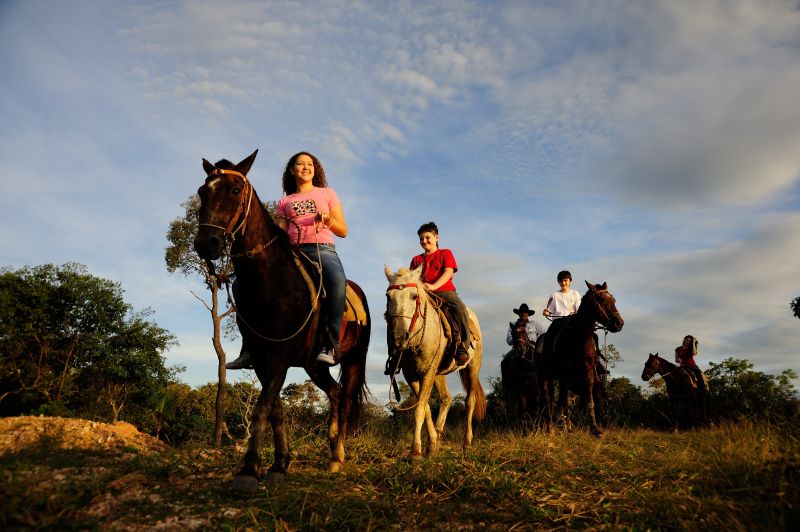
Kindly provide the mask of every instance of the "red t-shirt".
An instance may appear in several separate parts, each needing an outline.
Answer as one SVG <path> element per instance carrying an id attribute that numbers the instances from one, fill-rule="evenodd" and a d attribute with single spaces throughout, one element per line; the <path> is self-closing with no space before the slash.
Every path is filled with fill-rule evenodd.
<path id="1" fill-rule="evenodd" d="M 436 282 L 443 273 L 446 268 L 452 268 L 455 274 L 458 269 L 455 259 L 452 253 L 449 249 L 438 249 L 429 255 L 421 254 L 414 257 L 411 262 L 411 269 L 417 268 L 420 264 L 424 264 L 422 275 L 423 282 L 430 284 Z M 449 281 L 434 291 L 457 291 L 451 276 Z"/>
<path id="2" fill-rule="evenodd" d="M 675 349 L 675 353 L 676 359 L 680 359 L 679 365 L 686 366 L 694 368 L 698 368 L 698 367 L 689 349 L 680 346 Z"/>

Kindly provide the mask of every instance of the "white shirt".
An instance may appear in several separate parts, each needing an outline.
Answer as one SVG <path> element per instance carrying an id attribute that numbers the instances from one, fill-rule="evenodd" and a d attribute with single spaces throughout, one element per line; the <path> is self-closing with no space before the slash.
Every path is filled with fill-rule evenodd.
<path id="1" fill-rule="evenodd" d="M 529 318 L 525 326 L 526 332 L 530 341 L 533 343 L 535 343 L 540 335 L 542 335 L 545 331 L 544 327 L 537 322 Z M 510 325 L 507 334 L 507 343 L 511 346 L 513 343 L 513 339 L 512 332 L 513 325 Z"/>
<path id="2" fill-rule="evenodd" d="M 571 315 L 577 313 L 579 307 L 581 302 L 581 296 L 576 290 L 571 289 L 567 292 L 557 291 L 552 294 L 547 304 L 547 308 L 551 314 L 551 317 L 562 317 Z"/>

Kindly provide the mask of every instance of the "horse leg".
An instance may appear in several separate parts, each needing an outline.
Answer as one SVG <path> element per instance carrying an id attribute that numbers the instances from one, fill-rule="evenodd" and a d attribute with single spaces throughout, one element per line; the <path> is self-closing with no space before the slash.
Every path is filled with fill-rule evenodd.
<path id="1" fill-rule="evenodd" d="M 261 453 L 267 420 L 269 419 L 272 428 L 275 459 L 268 471 L 267 480 L 268 486 L 275 486 L 285 479 L 289 464 L 288 439 L 284 427 L 282 406 L 279 396 L 279 392 L 286 375 L 286 368 L 279 375 L 269 379 L 264 378 L 261 382 L 267 382 L 259 396 L 252 417 L 254 430 L 249 440 L 243 466 L 232 483 L 232 490 L 241 494 L 253 494 L 258 488 L 258 479 L 261 465 Z"/>
<path id="2" fill-rule="evenodd" d="M 473 417 L 479 420 L 484 419 L 486 411 L 486 398 L 479 379 L 479 373 L 482 356 L 481 351 L 477 351 L 477 355 L 467 368 L 460 370 L 459 375 L 466 393 L 466 424 L 464 442 L 463 446 L 464 450 L 468 450 L 471 446 L 473 438 Z"/>
<path id="3" fill-rule="evenodd" d="M 344 438 L 346 434 L 346 419 L 339 416 L 341 388 L 331 376 L 329 370 L 318 365 L 315 365 L 307 371 L 313 381 L 326 395 L 329 401 L 330 406 L 327 435 L 331 455 L 329 463 L 329 472 L 338 472 L 340 469 L 345 457 L 344 452 Z M 341 424 L 345 426 L 340 426 L 340 419 Z"/>
<path id="4" fill-rule="evenodd" d="M 443 375 L 437 375 L 434 380 L 434 385 L 439 395 L 440 408 L 435 425 L 435 429 L 440 440 L 442 439 L 447 415 L 452 403 L 452 398 L 446 383 L 446 377 Z"/>
<path id="5" fill-rule="evenodd" d="M 414 410 L 414 437 L 411 450 L 411 459 L 414 461 L 421 461 L 423 457 L 422 446 L 422 430 L 423 422 L 426 426 L 429 440 L 429 447 L 434 449 L 437 445 L 437 434 L 432 418 L 429 403 L 430 395 L 434 380 L 432 374 L 424 375 L 421 380 L 413 381 L 408 381 L 410 388 L 417 398 L 417 403 Z"/>
<path id="6" fill-rule="evenodd" d="M 583 391 L 585 395 L 585 408 L 590 421 L 590 432 L 594 437 L 602 438 L 604 434 L 600 430 L 596 420 L 594 396 L 594 380 L 590 373 Z"/>

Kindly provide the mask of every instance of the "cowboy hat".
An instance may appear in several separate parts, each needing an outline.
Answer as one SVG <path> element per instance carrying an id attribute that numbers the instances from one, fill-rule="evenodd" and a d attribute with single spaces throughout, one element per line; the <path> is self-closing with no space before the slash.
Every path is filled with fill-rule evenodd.
<path id="1" fill-rule="evenodd" d="M 531 315 L 535 314 L 535 311 L 531 310 L 526 303 L 522 303 L 518 309 L 517 308 L 513 309 L 513 312 L 518 315 L 519 315 L 524 312 L 529 313 L 527 314 Z"/>

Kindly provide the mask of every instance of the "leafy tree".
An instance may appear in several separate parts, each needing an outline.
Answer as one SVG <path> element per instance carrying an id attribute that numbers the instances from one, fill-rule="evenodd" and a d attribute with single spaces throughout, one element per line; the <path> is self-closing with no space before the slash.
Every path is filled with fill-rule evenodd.
<path id="1" fill-rule="evenodd" d="M 797 297 L 790 302 L 790 307 L 792 311 L 794 316 L 800 319 L 800 297 Z"/>
<path id="2" fill-rule="evenodd" d="M 60 267 L 50 264 L 16 270 L 5 268 L 0 271 L 0 350 L 0 415 L 16 415 L 39 409 L 56 408 L 64 413 L 77 412 L 104 419 L 117 420 L 126 405 L 143 410 L 150 408 L 154 392 L 167 384 L 175 370 L 166 369 L 161 353 L 176 343 L 174 336 L 148 320 L 150 309 L 136 313 L 123 299 L 120 284 L 89 275 L 83 265 L 69 263 Z"/>
<path id="3" fill-rule="evenodd" d="M 728 358 L 719 363 L 709 362 L 711 368 L 706 371 L 711 395 L 711 406 L 718 417 L 737 419 L 741 417 L 762 417 L 772 420 L 790 420 L 797 419 L 800 402 L 793 383 L 798 377 L 797 372 L 787 368 L 779 375 L 770 375 L 753 369 L 753 364 L 743 359 Z"/>

